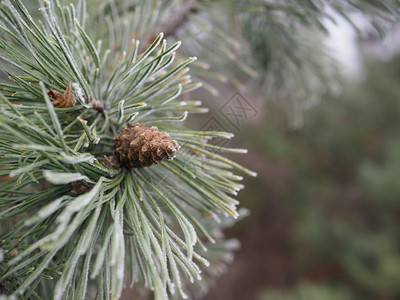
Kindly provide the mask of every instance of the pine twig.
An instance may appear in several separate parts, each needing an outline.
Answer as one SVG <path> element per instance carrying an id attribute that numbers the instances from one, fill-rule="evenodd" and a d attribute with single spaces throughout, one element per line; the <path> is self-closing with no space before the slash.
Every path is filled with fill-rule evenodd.
<path id="1" fill-rule="evenodd" d="M 199 12 L 198 5 L 211 1 L 209 0 L 183 0 L 183 4 L 173 13 L 170 14 L 168 19 L 163 22 L 160 26 L 161 31 L 164 33 L 164 38 L 172 37 L 176 36 L 177 31 L 185 25 L 189 20 L 191 15 L 197 14 Z M 146 50 L 152 42 L 158 35 L 154 32 L 147 41 L 144 46 Z"/>

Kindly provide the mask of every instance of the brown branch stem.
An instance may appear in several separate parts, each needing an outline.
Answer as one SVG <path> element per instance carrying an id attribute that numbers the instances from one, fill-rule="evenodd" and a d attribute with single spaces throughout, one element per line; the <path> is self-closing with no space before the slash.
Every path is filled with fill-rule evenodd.
<path id="1" fill-rule="evenodd" d="M 160 30 L 164 33 L 164 38 L 172 37 L 176 36 L 178 30 L 184 26 L 189 20 L 190 16 L 198 13 L 198 4 L 204 3 L 210 0 L 183 0 L 182 4 L 174 13 L 170 15 L 168 19 L 163 22 L 160 26 Z M 157 35 L 154 32 L 144 45 L 144 49 L 150 46 L 152 42 L 156 39 Z"/>

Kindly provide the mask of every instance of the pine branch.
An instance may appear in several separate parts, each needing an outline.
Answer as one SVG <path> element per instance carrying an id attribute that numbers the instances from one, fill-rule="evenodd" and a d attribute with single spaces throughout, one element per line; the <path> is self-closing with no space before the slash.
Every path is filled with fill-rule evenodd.
<path id="1" fill-rule="evenodd" d="M 172 16 L 161 25 L 161 28 L 163 28 L 163 31 L 166 38 L 170 36 L 175 36 L 178 29 L 183 28 L 184 24 L 188 22 L 191 15 L 199 12 L 198 5 L 206 2 L 209 0 L 184 0 L 182 4 Z"/>
<path id="2" fill-rule="evenodd" d="M 185 59 L 175 56 L 181 42 L 168 46 L 161 33 L 148 48 L 139 53 L 139 43 L 134 39 L 129 45 L 117 25 L 124 21 L 116 15 L 103 34 L 105 47 L 102 40 L 94 41 L 86 31 L 86 9 L 83 1 L 78 1 L 77 5 L 62 6 L 58 1 L 42 1 L 41 14 L 37 22 L 20 0 L 13 1 L 6 0 L 1 3 L 0 23 L 3 33 L 0 45 L 4 62 L 3 69 L 12 81 L 0 83 L 0 154 L 3 158 L 0 162 L 0 196 L 1 246 L 5 252 L 4 261 L 0 262 L 0 282 L 6 284 L 12 294 L 22 294 L 24 298 L 84 299 L 92 289 L 88 286 L 97 281 L 97 297 L 118 299 L 127 277 L 134 283 L 145 283 L 154 292 L 156 299 L 165 299 L 176 293 L 185 298 L 186 281 L 201 280 L 199 264 L 209 265 L 208 260 L 199 253 L 201 249 L 206 250 L 207 243 L 216 243 L 213 233 L 222 228 L 214 221 L 206 226 L 211 217 L 215 220 L 238 215 L 236 209 L 238 202 L 232 198 L 243 186 L 237 182 L 243 178 L 232 173 L 236 170 L 255 176 L 252 172 L 212 151 L 246 152 L 241 149 L 230 149 L 212 146 L 207 143 L 214 137 L 232 138 L 230 134 L 219 132 L 196 132 L 170 124 L 182 122 L 190 112 L 204 112 L 199 101 L 180 101 L 181 95 L 200 87 L 200 83 L 193 83 L 189 75 L 189 66 L 196 58 Z M 130 121 L 157 126 L 164 135 L 168 134 L 182 146 L 175 159 L 145 168 L 131 168 L 137 164 L 111 165 L 109 159 L 115 152 L 114 139 Z M 89 99 L 101 100 L 105 105 L 100 114 Z M 157 151 L 153 162 L 161 162 Z M 100 28 L 93 36 L 102 37 Z M 122 49 L 110 49 L 115 43 Z"/>
<path id="3" fill-rule="evenodd" d="M 334 22 L 338 15 L 346 19 L 358 30 L 357 25 L 352 22 L 352 15 L 357 14 L 364 15 L 382 36 L 389 26 L 399 19 L 398 1 L 393 0 L 384 2 L 378 1 L 315 1 L 299 2 L 294 1 L 236 0 L 232 1 L 216 0 L 198 7 L 197 13 L 190 15 L 190 26 L 180 25 L 172 36 L 184 42 L 183 53 L 188 53 L 194 49 L 203 54 L 202 61 L 207 63 L 203 68 L 212 68 L 215 72 L 209 72 L 198 66 L 194 66 L 193 71 L 195 78 L 229 81 L 239 89 L 243 88 L 242 82 L 251 77 L 261 78 L 265 98 L 289 99 L 300 111 L 303 106 L 309 106 L 311 102 L 316 102 L 324 93 L 331 93 L 337 90 L 337 72 L 334 61 L 323 47 L 323 35 L 327 33 L 326 25 L 328 21 Z M 161 19 L 156 27 L 161 31 L 168 27 L 168 23 Z M 217 94 L 215 89 L 204 81 L 204 85 L 210 92 Z M 312 80 L 304 80 L 309 76 Z M 228 17 L 234 16 L 234 21 Z M 318 46 L 310 47 L 313 43 Z"/>
<path id="4" fill-rule="evenodd" d="M 172 11 L 163 22 L 156 27 L 164 33 L 165 38 L 173 37 L 171 38 L 177 37 L 177 31 L 185 26 L 185 24 L 189 22 L 191 15 L 196 15 L 199 11 L 198 5 L 210 1 L 208 0 L 183 0 L 181 4 Z M 143 47 L 143 48 L 147 48 L 156 37 L 154 32 L 147 41 Z"/>

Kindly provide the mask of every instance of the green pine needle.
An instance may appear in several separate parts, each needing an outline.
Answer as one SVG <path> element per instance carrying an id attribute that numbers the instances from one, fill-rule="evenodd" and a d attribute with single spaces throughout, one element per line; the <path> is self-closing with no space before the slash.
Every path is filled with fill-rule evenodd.
<path id="1" fill-rule="evenodd" d="M 174 293 L 186 298 L 187 282 L 201 279 L 202 268 L 211 265 L 204 254 L 208 244 L 217 243 L 213 234 L 224 226 L 214 220 L 238 216 L 236 209 L 238 202 L 232 198 L 243 186 L 237 182 L 243 178 L 233 173 L 237 170 L 255 176 L 253 172 L 211 151 L 246 152 L 241 149 L 229 149 L 209 145 L 208 141 L 215 137 L 231 138 L 231 134 L 220 132 L 198 132 L 171 125 L 181 123 L 190 112 L 203 112 L 200 101 L 181 101 L 181 95 L 201 86 L 190 79 L 188 66 L 197 58 L 184 59 L 176 54 L 181 42 L 168 46 L 161 33 L 145 50 L 141 51 L 137 40 L 127 43 L 117 24 L 121 21 L 116 11 L 101 37 L 100 29 L 91 34 L 87 31 L 89 18 L 84 1 L 65 6 L 56 1 L 41 1 L 40 16 L 32 16 L 20 0 L 13 1 L 5 0 L 0 3 L 0 26 L 2 30 L 0 41 L 1 58 L 6 63 L 1 67 L 11 81 L 0 83 L 0 106 L 0 197 L 1 247 L 5 252 L 4 260 L 0 264 L 0 282 L 6 283 L 12 293 L 25 298 L 83 299 L 87 298 L 118 299 L 127 281 L 144 284 L 154 292 L 156 299 L 165 299 Z M 182 146 L 175 160 L 142 169 L 126 170 L 112 169 L 105 158 L 113 155 L 113 138 L 130 121 L 155 125 L 172 135 Z M 63 93 L 70 82 L 76 103 L 73 108 L 56 108 L 47 94 L 51 89 Z M 95 102 L 101 101 L 106 109 L 96 109 Z M 112 49 L 118 43 L 121 49 Z"/>

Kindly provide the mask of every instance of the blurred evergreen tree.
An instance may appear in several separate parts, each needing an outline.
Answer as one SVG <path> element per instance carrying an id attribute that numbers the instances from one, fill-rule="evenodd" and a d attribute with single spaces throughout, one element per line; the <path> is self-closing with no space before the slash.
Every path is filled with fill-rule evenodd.
<path id="1" fill-rule="evenodd" d="M 291 212 L 294 254 L 296 262 L 292 272 L 297 275 L 297 282 L 314 282 L 313 285 L 300 289 L 310 291 L 319 290 L 325 294 L 317 299 L 400 299 L 400 230 L 399 224 L 400 212 L 399 198 L 400 156 L 400 57 L 396 57 L 388 62 L 368 62 L 366 79 L 360 84 L 346 83 L 342 97 L 328 99 L 322 106 L 314 108 L 308 113 L 304 128 L 294 132 L 286 132 L 278 109 L 270 113 L 274 115 L 266 134 L 264 129 L 248 129 L 253 141 L 259 150 L 276 160 L 290 165 L 293 173 L 293 183 L 288 188 L 286 202 Z M 299 291 L 282 293 L 266 292 L 262 299 L 313 299 L 315 298 L 300 296 Z M 342 289 L 346 290 L 350 293 L 345 297 L 337 293 Z M 284 129 L 287 134 L 281 134 Z"/>

